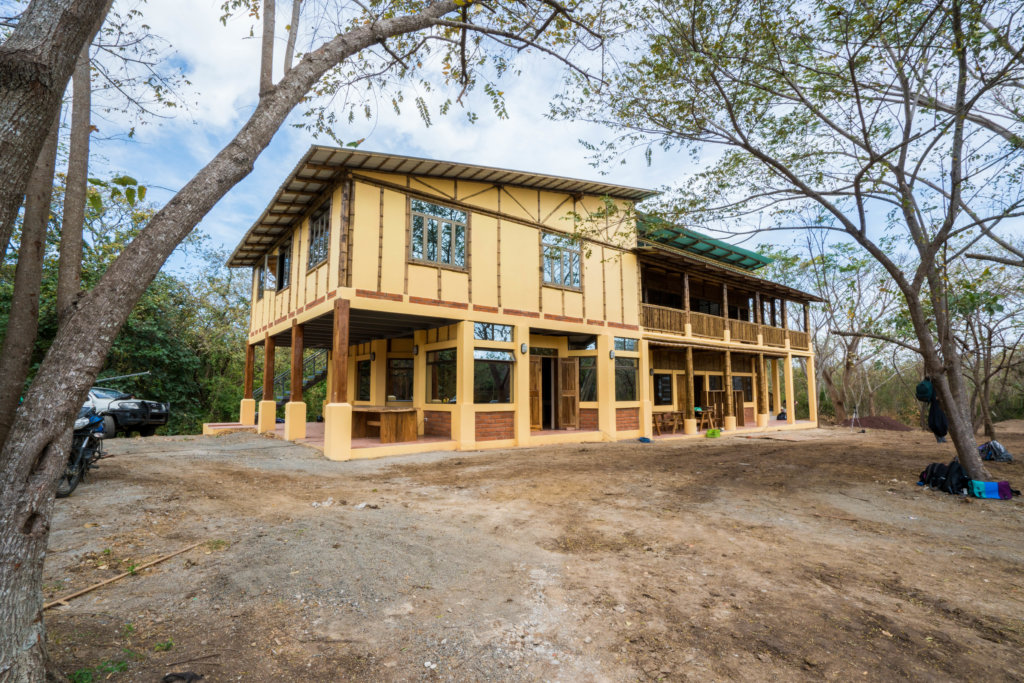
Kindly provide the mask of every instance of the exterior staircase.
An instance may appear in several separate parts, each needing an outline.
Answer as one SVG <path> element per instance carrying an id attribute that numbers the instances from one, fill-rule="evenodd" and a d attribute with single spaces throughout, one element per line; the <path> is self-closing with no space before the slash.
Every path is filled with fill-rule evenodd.
<path id="1" fill-rule="evenodd" d="M 327 376 L 328 360 L 326 349 L 322 349 L 304 359 L 302 370 L 303 382 L 302 386 L 304 391 L 324 380 Z M 274 377 L 273 388 L 276 405 L 280 407 L 289 401 L 291 384 L 290 371 L 286 370 Z M 258 403 L 263 397 L 263 387 L 261 386 L 253 389 L 253 397 Z"/>

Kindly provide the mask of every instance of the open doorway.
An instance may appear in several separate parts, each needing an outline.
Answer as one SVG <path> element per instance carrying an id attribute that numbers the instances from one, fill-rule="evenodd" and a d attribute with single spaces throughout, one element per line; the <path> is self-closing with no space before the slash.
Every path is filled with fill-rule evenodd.
<path id="1" fill-rule="evenodd" d="M 577 358 L 563 358 L 533 355 L 530 359 L 530 400 L 531 430 L 542 430 L 578 429 L 579 425 L 579 367 Z"/>

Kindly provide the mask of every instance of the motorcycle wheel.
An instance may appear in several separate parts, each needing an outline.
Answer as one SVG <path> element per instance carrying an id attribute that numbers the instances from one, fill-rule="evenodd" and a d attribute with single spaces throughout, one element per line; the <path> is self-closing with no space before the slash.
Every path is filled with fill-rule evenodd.
<path id="1" fill-rule="evenodd" d="M 82 463 L 80 449 L 76 449 L 76 451 L 69 457 L 69 461 L 58 483 L 56 494 L 56 498 L 64 498 L 70 496 L 82 479 L 84 474 Z"/>

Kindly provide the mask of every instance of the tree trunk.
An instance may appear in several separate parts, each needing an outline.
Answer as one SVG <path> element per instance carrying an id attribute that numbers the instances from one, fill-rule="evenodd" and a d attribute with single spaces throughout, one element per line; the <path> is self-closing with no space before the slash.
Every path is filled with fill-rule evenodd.
<path id="1" fill-rule="evenodd" d="M 302 0 L 293 0 L 291 18 L 288 29 L 288 34 L 284 56 L 284 60 L 283 71 L 285 75 L 291 70 L 294 56 L 294 49 L 296 41 L 300 19 L 300 13 Z"/>
<path id="2" fill-rule="evenodd" d="M 835 419 L 839 423 L 845 422 L 848 418 L 844 399 L 842 394 L 834 383 L 831 371 L 823 367 L 821 371 L 822 381 L 833 405 Z"/>
<path id="3" fill-rule="evenodd" d="M 35 161 L 39 157 L 55 111 L 59 107 L 77 58 L 83 47 L 89 44 L 103 21 L 108 0 L 33 0 L 25 10 L 10 37 L 0 45 L 0 263 L 5 256 L 17 214 L 21 206 Z"/>
<path id="4" fill-rule="evenodd" d="M 21 241 L 15 275 L 14 288 L 0 360 L 0 444 L 5 439 L 11 427 L 13 415 L 23 390 L 30 366 L 37 333 L 40 291 L 47 230 L 50 216 L 55 163 L 59 132 L 59 115 L 52 123 L 44 146 L 31 175 L 22 224 Z"/>
<path id="5" fill-rule="evenodd" d="M 58 329 L 65 323 L 80 288 L 82 251 L 82 237 L 86 199 L 90 138 L 91 80 L 89 56 L 89 47 L 85 46 L 79 58 L 73 75 L 72 117 L 65 193 L 62 216 L 57 291 Z"/>
<path id="6" fill-rule="evenodd" d="M 440 0 L 416 14 L 385 19 L 337 36 L 301 60 L 279 84 L 262 96 L 253 113 L 233 140 L 168 202 L 113 263 L 97 285 L 84 296 L 54 340 L 17 414 L 0 455 L 0 598 L 0 656 L 0 681 L 42 681 L 45 655 L 40 589 L 42 560 L 47 540 L 56 480 L 65 463 L 70 426 L 109 351 L 112 342 L 137 301 L 175 247 L 232 187 L 251 172 L 254 162 L 293 109 L 320 78 L 336 64 L 387 37 L 417 31 L 433 25 L 436 19 L 457 9 L 456 0 Z M 77 56 L 83 45 L 78 43 L 72 55 Z"/>

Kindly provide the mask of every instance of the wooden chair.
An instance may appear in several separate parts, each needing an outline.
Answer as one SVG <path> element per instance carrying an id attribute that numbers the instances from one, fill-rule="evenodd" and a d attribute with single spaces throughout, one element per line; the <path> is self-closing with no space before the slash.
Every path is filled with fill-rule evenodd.
<path id="1" fill-rule="evenodd" d="M 716 427 L 717 421 L 716 412 L 714 406 L 702 406 L 699 412 L 698 423 L 698 430 L 702 430 Z"/>

